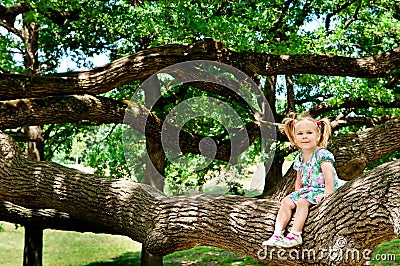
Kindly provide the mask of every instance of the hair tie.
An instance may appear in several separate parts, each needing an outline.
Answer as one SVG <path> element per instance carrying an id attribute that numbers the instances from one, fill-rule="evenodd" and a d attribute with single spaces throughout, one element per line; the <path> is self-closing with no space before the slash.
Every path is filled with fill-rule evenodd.
<path id="1" fill-rule="evenodd" d="M 296 122 L 296 120 L 294 118 L 291 122 L 291 125 L 293 128 Z"/>
<path id="2" fill-rule="evenodd" d="M 320 127 L 322 124 L 323 123 L 319 120 L 316 120 L 317 127 L 318 125 Z"/>

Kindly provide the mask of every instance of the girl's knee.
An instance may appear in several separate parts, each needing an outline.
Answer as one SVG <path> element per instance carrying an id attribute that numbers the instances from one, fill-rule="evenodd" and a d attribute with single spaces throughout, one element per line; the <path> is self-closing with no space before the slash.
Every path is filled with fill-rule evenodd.
<path id="1" fill-rule="evenodd" d="M 307 208 L 312 204 L 310 203 L 305 199 L 303 198 L 300 198 L 297 203 L 298 207 L 307 207 Z"/>
<path id="2" fill-rule="evenodd" d="M 292 199 L 289 197 L 285 197 L 282 201 L 281 206 L 284 207 L 291 209 L 297 208 L 296 207 L 296 206 Z"/>

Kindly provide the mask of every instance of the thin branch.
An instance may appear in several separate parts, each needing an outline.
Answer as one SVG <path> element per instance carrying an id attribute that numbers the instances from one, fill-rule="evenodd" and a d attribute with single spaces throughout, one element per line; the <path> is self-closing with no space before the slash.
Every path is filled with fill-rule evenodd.
<path id="1" fill-rule="evenodd" d="M 328 105 L 325 101 L 319 104 L 312 108 L 309 112 L 314 116 L 319 116 L 324 113 L 334 110 L 336 110 L 344 108 L 364 108 L 375 107 L 396 108 L 400 108 L 400 99 L 397 99 L 392 102 L 386 103 L 382 102 L 370 103 L 369 101 L 361 99 L 357 99 L 345 98 L 343 103 L 337 106 Z"/>
<path id="2" fill-rule="evenodd" d="M 65 143 L 66 139 L 68 139 L 69 136 L 71 136 L 73 131 L 75 131 L 74 134 L 76 134 L 76 127 L 72 127 L 74 128 L 70 128 L 67 132 L 67 134 L 64 134 L 64 135 L 61 140 L 58 136 L 58 141 L 56 142 L 56 146 L 52 145 L 51 144 L 52 149 L 50 149 L 50 151 L 47 156 L 46 155 L 45 161 L 50 161 L 54 154 L 63 143 Z M 56 124 L 52 124 L 53 126 Z M 47 141 L 50 139 L 46 139 Z M 56 131 L 56 133 L 55 136 L 57 133 Z"/>
<path id="3" fill-rule="evenodd" d="M 287 107 L 287 112 L 294 112 L 295 110 L 294 90 L 294 84 L 293 86 L 292 76 L 290 75 L 285 75 L 286 79 L 287 97 L 288 106 Z"/>
<path id="4" fill-rule="evenodd" d="M 275 21 L 274 21 L 273 25 L 269 31 L 272 33 L 276 32 L 278 29 L 282 27 L 284 17 L 286 16 L 290 6 L 293 2 L 293 0 L 287 0 L 285 2 L 280 15 L 278 19 Z"/>
<path id="5" fill-rule="evenodd" d="M 329 27 L 330 29 L 331 18 L 335 15 L 346 9 L 348 7 L 357 1 L 359 0 L 352 0 L 348 2 L 347 2 L 342 5 L 338 5 L 333 11 L 327 14 L 325 22 L 325 27 L 326 31 L 330 32 Z"/>
<path id="6" fill-rule="evenodd" d="M 14 34 L 19 37 L 22 37 L 21 32 L 16 29 L 13 27 L 8 27 L 10 26 L 6 23 L 4 23 L 0 18 L 0 26 L 5 28 L 6 29 L 10 32 Z"/>
<path id="7" fill-rule="evenodd" d="M 22 38 L 21 32 L 14 27 L 14 24 L 17 17 L 19 15 L 29 11 L 31 8 L 29 4 L 27 3 L 18 3 L 15 5 L 10 7 L 6 7 L 2 5 L 0 5 L 0 26 L 4 27 L 6 29 L 21 38 Z"/>
<path id="8" fill-rule="evenodd" d="M 338 119 L 334 121 L 331 123 L 332 127 L 335 131 L 341 128 L 349 126 L 366 126 L 369 128 L 371 128 L 375 126 L 380 125 L 388 121 L 396 119 L 396 117 L 390 116 L 379 116 L 377 117 L 349 117 L 342 119 Z"/>
<path id="9" fill-rule="evenodd" d="M 360 0 L 360 2 L 355 11 L 353 16 L 348 20 L 345 23 L 344 27 L 346 28 L 352 23 L 357 20 L 359 12 L 362 6 L 362 0 Z"/>
<path id="10" fill-rule="evenodd" d="M 112 128 L 111 129 L 107 134 L 100 142 L 103 142 L 108 139 L 108 138 L 112 133 L 118 125 L 119 124 L 114 124 Z"/>

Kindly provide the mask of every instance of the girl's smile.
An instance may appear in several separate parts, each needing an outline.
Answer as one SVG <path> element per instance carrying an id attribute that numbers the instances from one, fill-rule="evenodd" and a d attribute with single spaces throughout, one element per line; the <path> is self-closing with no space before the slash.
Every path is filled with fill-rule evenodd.
<path id="1" fill-rule="evenodd" d="M 301 150 L 306 151 L 312 151 L 317 147 L 320 136 L 319 131 L 316 124 L 311 121 L 305 120 L 301 121 L 299 121 L 295 126 L 295 134 L 294 139 L 296 144 Z"/>

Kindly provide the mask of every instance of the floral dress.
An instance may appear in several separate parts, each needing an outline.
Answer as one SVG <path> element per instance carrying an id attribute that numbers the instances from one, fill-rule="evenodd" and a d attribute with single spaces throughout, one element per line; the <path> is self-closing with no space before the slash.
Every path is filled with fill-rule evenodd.
<path id="1" fill-rule="evenodd" d="M 295 170 L 300 171 L 301 181 L 302 187 L 298 190 L 289 194 L 289 197 L 297 204 L 298 198 L 303 198 L 313 204 L 316 204 L 316 200 L 318 195 L 324 194 L 325 188 L 325 179 L 322 172 L 321 166 L 320 166 L 323 161 L 329 161 L 332 163 L 332 167 L 334 174 L 334 191 L 339 187 L 338 178 L 336 171 L 334 167 L 334 157 L 332 153 L 325 148 L 319 146 L 314 152 L 309 161 L 304 163 L 302 161 L 302 151 L 297 155 L 294 162 L 293 167 Z"/>

